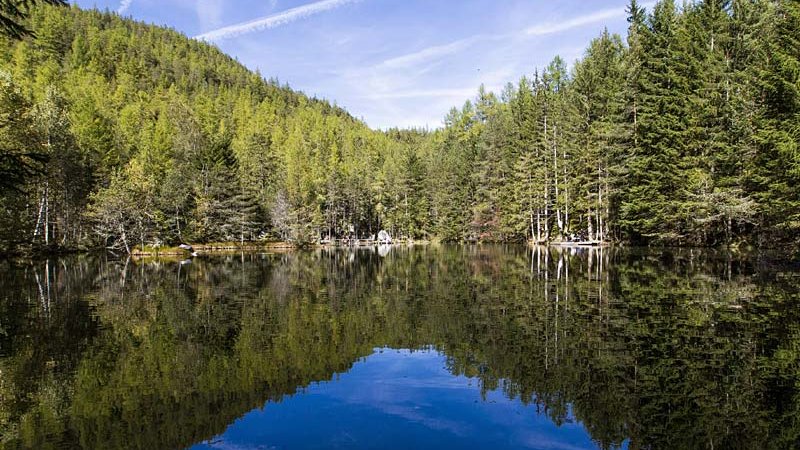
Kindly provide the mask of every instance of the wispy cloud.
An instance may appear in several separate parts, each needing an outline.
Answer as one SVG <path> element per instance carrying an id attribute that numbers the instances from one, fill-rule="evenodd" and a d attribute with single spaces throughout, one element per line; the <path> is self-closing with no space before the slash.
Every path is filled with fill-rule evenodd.
<path id="1" fill-rule="evenodd" d="M 119 7 L 118 6 L 117 13 L 119 14 L 123 14 L 128 10 L 131 5 L 133 1 L 134 0 L 122 0 Z"/>
<path id="2" fill-rule="evenodd" d="M 558 33 L 566 31 L 599 22 L 625 16 L 626 12 L 625 8 L 617 8 L 594 12 L 589 14 L 576 17 L 563 21 L 535 25 L 526 29 L 525 34 L 529 36 L 540 36 Z"/>
<path id="3" fill-rule="evenodd" d="M 338 8 L 345 5 L 362 1 L 360 0 L 323 0 L 290 9 L 282 12 L 250 21 L 221 28 L 198 35 L 194 38 L 201 40 L 214 41 L 237 36 L 255 31 L 269 29 L 284 25 L 319 13 Z"/>
<path id="4" fill-rule="evenodd" d="M 381 65 L 388 68 L 403 68 L 415 66 L 421 63 L 442 58 L 442 57 L 462 51 L 482 39 L 482 36 L 478 35 L 441 45 L 431 46 L 418 51 L 382 61 Z"/>
<path id="5" fill-rule="evenodd" d="M 397 99 L 420 98 L 442 97 L 449 98 L 467 98 L 475 94 L 477 88 L 469 87 L 471 88 L 457 89 L 433 89 L 411 90 L 387 92 L 369 94 L 365 97 L 373 100 L 384 99 Z"/>
<path id="6" fill-rule="evenodd" d="M 514 36 L 513 34 L 496 34 L 492 35 L 484 34 L 480 34 L 457 40 L 446 44 L 430 46 L 417 51 L 385 60 L 378 65 L 379 68 L 409 68 L 417 66 L 424 63 L 441 60 L 445 57 L 461 52 L 477 44 L 508 39 Z"/>
<path id="7" fill-rule="evenodd" d="M 626 13 L 625 7 L 598 11 L 559 22 L 544 23 L 531 26 L 519 32 L 489 35 L 481 34 L 457 40 L 449 43 L 432 46 L 407 54 L 388 59 L 379 64 L 379 67 L 392 68 L 408 68 L 432 61 L 439 60 L 447 56 L 459 53 L 479 43 L 556 34 L 607 20 L 623 17 Z M 648 2 L 643 6 L 649 6 L 653 2 Z"/>

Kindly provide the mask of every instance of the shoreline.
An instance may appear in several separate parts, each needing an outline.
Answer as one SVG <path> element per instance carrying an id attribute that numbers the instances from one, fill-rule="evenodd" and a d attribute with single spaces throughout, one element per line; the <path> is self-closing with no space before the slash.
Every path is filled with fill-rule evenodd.
<path id="1" fill-rule="evenodd" d="M 343 241 L 332 243 L 328 242 L 299 245 L 284 241 L 276 241 L 263 243 L 257 242 L 215 242 L 199 244 L 191 244 L 195 251 L 201 254 L 221 254 L 235 252 L 290 252 L 298 250 L 371 248 L 384 246 L 401 247 L 447 245 L 519 245 L 531 248 L 586 249 L 637 248 L 664 249 L 701 249 L 730 252 L 736 254 L 749 253 L 762 253 L 790 260 L 800 260 L 800 253 L 797 248 L 790 246 L 768 246 L 762 247 L 740 246 L 705 246 L 641 246 L 609 241 L 599 242 L 571 242 L 561 241 L 537 242 L 533 240 L 521 241 L 461 241 L 447 242 L 434 239 L 432 240 L 396 240 L 390 244 L 382 244 L 378 242 L 364 240 L 352 242 Z M 135 248 L 128 254 L 123 251 L 112 251 L 106 248 L 42 249 L 0 254 L 0 260 L 35 260 L 64 257 L 74 255 L 87 255 L 101 253 L 109 253 L 122 257 L 130 256 L 135 259 L 158 258 L 162 257 L 171 258 L 191 257 L 191 252 L 174 246 L 154 247 L 147 246 L 143 249 Z"/>
<path id="2" fill-rule="evenodd" d="M 225 242 L 197 244 L 192 243 L 188 244 L 198 253 L 223 253 L 245 251 L 290 251 L 308 249 L 361 248 L 377 247 L 385 245 L 394 246 L 415 246 L 430 245 L 432 241 L 422 240 L 397 240 L 391 243 L 381 243 L 376 241 L 358 240 L 347 243 L 343 241 L 331 243 L 332 242 L 315 243 L 304 245 L 298 245 L 284 241 L 278 241 L 266 243 L 247 242 L 243 244 L 239 243 Z M 137 248 L 132 249 L 130 256 L 140 258 L 167 256 L 185 256 L 191 253 L 187 250 L 177 247 L 148 247 L 143 249 Z"/>
<path id="3" fill-rule="evenodd" d="M 227 242 L 216 242 L 200 244 L 190 244 L 196 251 L 208 253 L 238 251 L 280 250 L 292 250 L 298 247 L 288 242 L 279 241 L 277 242 L 260 243 L 248 242 L 243 244 Z M 133 248 L 129 256 L 136 257 L 181 256 L 191 254 L 187 250 L 177 247 L 148 247 L 142 248 Z"/>

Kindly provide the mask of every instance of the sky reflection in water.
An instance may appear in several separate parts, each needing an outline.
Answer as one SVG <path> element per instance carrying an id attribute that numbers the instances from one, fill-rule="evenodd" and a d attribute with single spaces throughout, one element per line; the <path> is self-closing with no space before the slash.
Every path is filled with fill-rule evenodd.
<path id="1" fill-rule="evenodd" d="M 223 434 L 191 448 L 198 449 L 372 448 L 510 448 L 557 449 L 562 450 L 596 448 L 585 428 L 570 415 L 571 422 L 557 426 L 546 415 L 537 413 L 536 405 L 525 405 L 518 398 L 510 399 L 499 390 L 488 391 L 483 397 L 477 380 L 462 376 L 455 376 L 448 370 L 446 357 L 435 350 L 414 351 L 377 348 L 372 355 L 354 364 L 351 370 L 327 382 L 315 383 L 297 394 L 277 403 L 268 403 L 262 408 L 253 410 L 231 424 Z"/>
<path id="2" fill-rule="evenodd" d="M 87 256 L 0 266 L 0 450 L 28 448 L 144 449 L 221 448 L 639 448 L 800 449 L 800 271 L 797 265 L 751 255 L 702 250 L 606 249 L 569 250 L 511 246 L 394 247 L 385 257 L 375 249 L 205 256 L 186 266 L 175 260 L 122 260 Z"/>

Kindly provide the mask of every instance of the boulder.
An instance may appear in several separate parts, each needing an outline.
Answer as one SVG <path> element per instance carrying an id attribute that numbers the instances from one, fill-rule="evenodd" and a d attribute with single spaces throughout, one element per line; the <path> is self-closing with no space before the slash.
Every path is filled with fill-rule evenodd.
<path id="1" fill-rule="evenodd" d="M 383 244 L 390 244 L 392 243 L 392 239 L 388 232 L 384 230 L 381 230 L 378 234 L 378 241 Z"/>

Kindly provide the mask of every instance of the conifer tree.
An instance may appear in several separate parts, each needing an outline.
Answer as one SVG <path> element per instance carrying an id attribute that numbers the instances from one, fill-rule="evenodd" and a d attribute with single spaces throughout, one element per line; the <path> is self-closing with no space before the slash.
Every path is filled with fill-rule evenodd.
<path id="1" fill-rule="evenodd" d="M 60 6 L 68 5 L 65 0 L 2 0 L 0 3 L 0 33 L 14 39 L 21 39 L 26 36 L 34 35 L 35 33 L 28 28 L 23 22 L 29 17 L 30 9 L 38 3 Z"/>
<path id="2" fill-rule="evenodd" d="M 607 240 L 613 192 L 612 188 L 616 183 L 614 179 L 623 160 L 624 108 L 622 87 L 624 83 L 622 40 L 619 36 L 612 36 L 606 31 L 602 36 L 591 43 L 584 58 L 576 67 L 572 91 L 575 107 L 577 127 L 575 131 L 580 143 L 580 157 L 576 162 L 579 171 L 575 179 L 576 202 L 576 213 L 582 217 L 590 240 L 603 241 Z"/>
<path id="3" fill-rule="evenodd" d="M 665 0 L 656 5 L 642 36 L 643 57 L 637 87 L 641 101 L 637 110 L 636 147 L 628 162 L 628 187 L 621 204 L 620 228 L 632 241 L 640 243 L 654 241 L 679 243 L 684 237 L 685 225 L 678 214 L 683 190 L 682 171 L 689 126 L 689 107 L 687 103 L 687 95 L 691 90 L 686 68 L 679 52 L 679 38 L 680 18 L 673 0 Z"/>
<path id="4" fill-rule="evenodd" d="M 759 209 L 762 244 L 771 231 L 780 237 L 795 240 L 800 226 L 800 192 L 797 188 L 800 184 L 800 113 L 800 3 L 792 0 L 768 2 L 762 25 L 758 51 L 760 59 L 754 66 L 753 80 L 760 98 L 760 108 L 757 116 L 758 128 L 753 137 L 756 153 L 751 170 L 750 185 Z"/>

